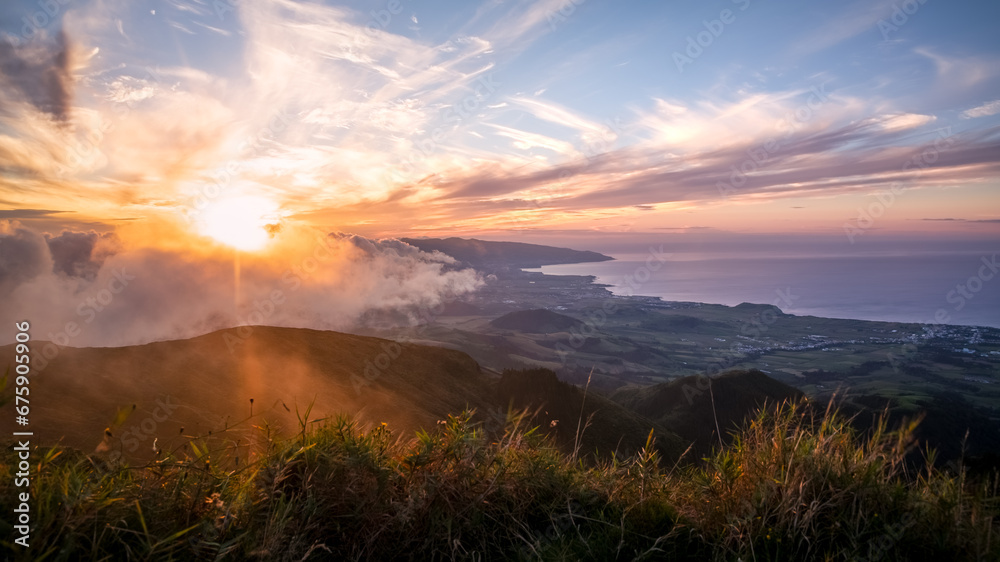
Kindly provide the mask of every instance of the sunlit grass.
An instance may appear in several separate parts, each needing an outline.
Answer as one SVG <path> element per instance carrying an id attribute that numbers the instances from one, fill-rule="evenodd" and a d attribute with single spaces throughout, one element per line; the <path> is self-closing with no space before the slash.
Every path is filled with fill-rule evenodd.
<path id="1" fill-rule="evenodd" d="M 441 420 L 434 429 L 403 440 L 384 425 L 365 428 L 346 416 L 314 425 L 303 412 L 298 434 L 278 440 L 261 427 L 250 459 L 236 460 L 234 448 L 210 448 L 197 439 L 147 465 L 131 466 L 56 448 L 35 449 L 32 546 L 27 556 L 4 542 L 5 555 L 14 559 L 75 560 L 378 560 L 403 559 L 438 560 L 992 560 L 1000 556 L 996 538 L 998 499 L 995 480 L 968 483 L 965 475 L 928 468 L 914 474 L 904 461 L 913 428 L 894 431 L 879 422 L 869 435 L 860 435 L 832 409 L 814 420 L 809 408 L 788 405 L 764 411 L 743 430 L 732 445 L 695 464 L 674 467 L 661 462 L 651 440 L 636 456 L 587 462 L 572 459 L 527 425 L 524 414 L 509 414 L 505 430 L 488 434 L 467 411 Z M 5 513 L 12 513 L 14 454 L 7 447 L 0 463 L 0 500 Z"/>

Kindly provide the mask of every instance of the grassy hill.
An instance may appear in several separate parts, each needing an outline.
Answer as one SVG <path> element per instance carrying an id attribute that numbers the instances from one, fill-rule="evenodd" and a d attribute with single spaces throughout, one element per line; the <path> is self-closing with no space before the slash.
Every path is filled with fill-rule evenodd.
<path id="1" fill-rule="evenodd" d="M 546 333 L 563 332 L 583 326 L 583 322 L 575 318 L 544 309 L 533 309 L 510 312 L 489 322 L 495 328 L 513 330 L 528 333 Z"/>
<path id="2" fill-rule="evenodd" d="M 251 398 L 255 424 L 269 423 L 275 430 L 298 428 L 296 409 L 303 413 L 311 404 L 314 419 L 342 413 L 355 415 L 359 421 L 372 424 L 388 422 L 405 431 L 432 426 L 449 413 L 469 408 L 487 409 L 491 404 L 491 380 L 468 355 L 457 351 L 326 331 L 255 326 L 244 339 L 239 329 L 224 330 L 189 339 L 115 348 L 65 348 L 31 379 L 32 410 L 31 427 L 40 442 L 58 442 L 90 452 L 100 443 L 119 410 L 134 411 L 112 430 L 111 448 L 146 459 L 153 454 L 153 439 L 159 439 L 157 447 L 168 449 L 185 435 L 228 434 L 234 441 L 251 428 L 249 423 L 240 423 L 251 414 Z M 0 364 L 12 364 L 12 346 L 0 347 Z M 1 421 L 5 429 L 13 418 L 12 414 Z"/>
<path id="3" fill-rule="evenodd" d="M 619 389 L 610 398 L 631 410 L 675 431 L 687 444 L 695 443 L 694 452 L 701 454 L 719 442 L 717 428 L 721 431 L 723 441 L 727 441 L 731 432 L 739 427 L 751 416 L 767 403 L 797 402 L 804 396 L 801 392 L 756 370 L 743 371 L 731 371 L 710 379 L 702 376 L 690 376 L 648 387 Z"/>
<path id="4" fill-rule="evenodd" d="M 711 380 L 689 377 L 654 387 L 616 392 L 612 401 L 559 381 L 551 371 L 533 368 L 490 376 L 463 352 L 367 337 L 299 329 L 255 327 L 250 331 L 226 330 L 192 339 L 121 348 L 64 349 L 32 378 L 31 549 L 14 545 L 15 528 L 8 518 L 0 519 L 0 555 L 11 560 L 137 559 L 142 560 L 752 560 L 994 560 L 999 556 L 1000 508 L 995 479 L 970 479 L 961 466 L 943 471 L 928 466 L 914 473 L 904 461 L 912 449 L 912 426 L 895 430 L 878 420 L 863 433 L 834 412 L 815 420 L 817 409 L 796 403 L 758 412 L 761 404 L 801 398 L 801 394 L 757 371 L 730 372 Z M 0 509 L 9 514 L 18 508 L 14 476 L 20 460 L 12 446 L 0 450 Z M 705 460 L 677 465 L 676 455 L 691 440 Z M 720 428 L 737 432 L 724 449 L 711 451 L 717 419 Z M 580 459 L 593 448 L 609 454 Z M 584 423 L 577 456 L 577 422 Z M 12 352 L 0 347 L 0 361 Z"/>
<path id="5" fill-rule="evenodd" d="M 30 548 L 14 545 L 11 519 L 0 519 L 0 554 L 7 560 L 267 560 L 272 561 L 339 560 L 551 560 L 796 561 L 879 560 L 885 562 L 997 560 L 1000 511 L 995 485 L 932 469 L 908 476 L 901 461 L 909 433 L 890 431 L 882 424 L 864 438 L 834 413 L 815 421 L 793 407 L 758 414 L 728 449 L 710 455 L 703 465 L 677 469 L 661 461 L 651 442 L 634 455 L 590 466 L 574 461 L 513 416 L 498 434 L 486 433 L 466 412 L 450 416 L 431 430 L 403 440 L 386 425 L 365 429 L 346 416 L 311 425 L 297 436 L 276 440 L 261 427 L 249 453 L 236 459 L 231 449 L 214 449 L 193 438 L 189 446 L 144 464 L 104 463 L 76 452 L 42 446 L 34 447 Z M 19 459 L 11 446 L 0 451 L 0 509 L 9 514 L 17 508 L 13 476 Z"/>
<path id="6" fill-rule="evenodd" d="M 360 423 L 375 426 L 385 422 L 405 433 L 433 427 L 450 413 L 473 409 L 477 420 L 500 426 L 510 406 L 539 414 L 527 422 L 555 435 L 557 443 L 567 451 L 573 448 L 577 421 L 590 422 L 582 433 L 581 452 L 630 453 L 641 448 L 651 428 L 655 427 L 663 453 L 674 459 L 681 451 L 678 438 L 666 427 L 592 393 L 584 404 L 582 389 L 558 381 L 550 370 L 538 376 L 510 373 L 501 378 L 485 373 L 465 352 L 328 331 L 258 326 L 218 331 L 195 338 L 116 348 L 64 348 L 31 378 L 31 428 L 39 442 L 58 443 L 86 452 L 98 451 L 143 461 L 187 443 L 192 436 L 209 437 L 220 445 L 248 448 L 256 426 L 286 435 L 299 431 L 299 420 L 309 408 L 309 418 L 323 420 L 339 414 L 349 414 Z M 0 362 L 12 363 L 13 346 L 0 347 Z M 0 428 L 13 432 L 13 413 L 0 419 Z"/>
<path id="7" fill-rule="evenodd" d="M 686 446 L 679 437 L 667 428 L 596 393 L 591 392 L 585 394 L 585 390 L 557 379 L 556 374 L 551 370 L 539 369 L 505 370 L 497 386 L 497 395 L 500 400 L 512 405 L 515 410 L 526 410 L 534 414 L 533 421 L 564 450 L 572 451 L 578 448 L 581 455 L 588 455 L 599 449 L 605 454 L 613 451 L 622 456 L 632 455 L 642 449 L 652 429 L 659 450 L 665 459 L 678 459 Z M 607 447 L 614 442 L 613 450 Z"/>

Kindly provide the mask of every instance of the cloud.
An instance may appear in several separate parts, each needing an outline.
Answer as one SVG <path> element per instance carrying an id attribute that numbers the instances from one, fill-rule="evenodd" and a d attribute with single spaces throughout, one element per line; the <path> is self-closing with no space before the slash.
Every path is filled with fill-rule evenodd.
<path id="1" fill-rule="evenodd" d="M 794 46 L 787 50 L 797 57 L 803 57 L 830 48 L 867 31 L 876 30 L 878 21 L 891 15 L 895 0 L 862 0 L 845 7 L 843 12 L 837 17 L 825 19 L 816 28 L 810 28 L 808 35 L 798 40 Z"/>
<path id="2" fill-rule="evenodd" d="M 523 150 L 529 150 L 535 147 L 544 148 L 563 156 L 575 156 L 579 155 L 579 151 L 575 149 L 571 143 L 556 139 L 543 135 L 537 134 L 499 125 L 490 124 L 491 127 L 498 131 L 498 135 L 512 139 L 516 148 Z"/>
<path id="3" fill-rule="evenodd" d="M 559 125 L 573 129 L 584 135 L 591 134 L 600 134 L 605 131 L 605 127 L 570 110 L 557 104 L 529 98 L 511 97 L 510 101 L 519 105 L 534 116 L 540 119 Z"/>
<path id="4" fill-rule="evenodd" d="M 25 209 L 71 208 L 81 222 L 54 227 L 84 230 L 127 217 L 161 217 L 183 213 L 208 193 L 265 197 L 279 203 L 283 216 L 310 218 L 347 230 L 366 226 L 368 232 L 516 223 L 527 218 L 553 224 L 563 219 L 633 213 L 652 207 L 660 214 L 681 205 L 711 205 L 720 201 L 718 185 L 772 140 L 778 143 L 730 198 L 760 200 L 806 194 L 830 195 L 877 187 L 904 177 L 912 187 L 983 181 L 996 173 L 995 136 L 956 135 L 940 160 L 913 179 L 899 169 L 933 137 L 934 108 L 824 90 L 825 84 L 776 91 L 712 88 L 688 100 L 665 94 L 655 98 L 633 97 L 631 113 L 611 128 L 581 110 L 600 111 L 599 97 L 575 96 L 577 108 L 541 98 L 545 85 L 526 83 L 514 62 L 529 44 L 551 30 L 547 20 L 565 1 L 482 3 L 473 17 L 448 37 L 393 34 L 409 24 L 409 13 L 391 14 L 399 21 L 374 21 L 370 12 L 312 2 L 244 2 L 221 18 L 204 1 L 172 0 L 156 19 L 125 2 L 87 2 L 66 13 L 64 33 L 19 47 L 3 46 L 0 69 L 11 86 L 0 89 L 0 203 Z M 837 20 L 815 33 L 815 47 L 829 46 L 870 28 L 892 2 L 852 3 Z M 937 65 L 939 82 L 961 86 L 965 78 L 984 86 L 992 68 L 985 57 L 948 58 L 924 47 L 915 52 Z M 209 57 L 184 57 L 205 44 L 222 46 Z M 169 28 L 169 17 L 200 34 L 193 38 Z M 963 117 L 993 110 L 987 105 L 965 111 Z M 123 20 L 130 37 L 120 35 L 115 19 Z M 164 51 L 161 34 L 177 44 Z M 30 218 L 11 209 L 0 216 Z M 83 45 L 100 54 L 83 57 Z M 557 67 L 548 78 L 565 77 Z M 15 85 L 11 76 L 31 78 Z"/>
<path id="5" fill-rule="evenodd" d="M 63 231 L 59 236 L 46 235 L 45 237 L 53 263 L 53 272 L 70 277 L 75 277 L 90 281 L 94 280 L 105 260 L 117 252 L 118 241 L 113 233 L 100 234 L 94 231 L 86 232 Z"/>
<path id="6" fill-rule="evenodd" d="M 505 12 L 496 15 L 489 12 L 503 5 L 499 2 L 487 2 L 482 4 L 476 15 L 468 24 L 471 25 L 481 18 L 490 18 L 493 22 L 492 27 L 482 35 L 500 48 L 512 49 L 515 53 L 525 48 L 534 40 L 551 29 L 550 20 L 557 12 L 565 7 L 565 0 L 541 0 L 534 2 L 523 2 L 514 4 Z"/>
<path id="7" fill-rule="evenodd" d="M 42 209 L 6 209 L 4 210 L 0 210 L 0 219 L 21 219 L 42 218 L 46 218 L 54 216 L 65 211 Z"/>
<path id="8" fill-rule="evenodd" d="M 489 112 L 496 91 L 483 89 L 499 55 L 492 39 L 468 32 L 438 44 L 392 34 L 370 24 L 369 14 L 315 3 L 277 2 L 242 4 L 223 21 L 240 31 L 230 41 L 236 60 L 223 74 L 197 66 L 154 66 L 142 53 L 161 46 L 142 36 L 122 37 L 114 20 L 132 21 L 140 17 L 125 4 L 90 3 L 73 10 L 55 41 L 36 40 L 22 47 L 0 45 L 0 69 L 4 85 L 0 96 L 0 200 L 15 191 L 20 206 L 41 208 L 56 198 L 93 216 L 113 216 L 129 206 L 128 215 L 181 210 L 225 175 L 224 187 L 279 196 L 291 206 L 329 206 L 378 201 L 392 196 L 393 189 L 448 167 L 464 149 L 435 138 L 456 137 L 474 121 L 464 108 L 472 106 Z M 508 17 L 490 21 L 484 33 L 512 46 L 539 27 L 538 9 L 517 9 Z M 177 1 L 169 8 L 188 29 L 215 28 L 219 17 L 203 3 Z M 72 44 L 93 46 L 101 57 L 72 57 Z M 178 42 L 192 41 L 174 34 Z"/>
<path id="9" fill-rule="evenodd" d="M 154 83 L 148 80 L 143 79 L 130 76 L 121 76 L 110 82 L 107 86 L 107 99 L 113 103 L 122 104 L 133 104 L 152 97 L 155 95 L 156 89 Z"/>
<path id="10" fill-rule="evenodd" d="M 9 42 L 0 41 L 0 89 L 4 92 L 0 97 L 0 108 L 6 106 L 9 112 L 11 101 L 26 101 L 39 110 L 49 114 L 58 120 L 64 121 L 69 117 L 74 83 L 71 75 L 72 61 L 72 47 L 65 31 L 59 31 L 52 41 L 37 39 L 17 48 Z"/>
<path id="11" fill-rule="evenodd" d="M 6 221 L 0 221 L 0 295 L 5 295 L 18 286 L 31 280 L 50 269 L 51 260 L 48 258 L 45 240 L 41 235 L 23 227 L 15 221 Z"/>
<path id="12" fill-rule="evenodd" d="M 994 78 L 998 75 L 997 65 L 998 61 L 995 57 L 971 56 L 952 56 L 946 55 L 927 47 L 913 49 L 915 53 L 932 61 L 935 66 L 939 80 L 939 87 L 949 92 L 969 90 Z"/>
<path id="13" fill-rule="evenodd" d="M 1000 223 L 1000 219 L 970 219 L 948 218 L 925 218 L 921 221 L 940 222 L 950 222 L 973 223 Z"/>
<path id="14" fill-rule="evenodd" d="M 476 215 L 499 224 L 530 212 L 552 218 L 560 213 L 590 213 L 631 209 L 657 204 L 708 203 L 724 198 L 760 200 L 802 195 L 829 195 L 882 188 L 898 181 L 905 188 L 977 181 L 1000 174 L 995 155 L 1000 149 L 996 132 L 950 134 L 947 129 L 929 130 L 935 116 L 909 113 L 886 113 L 873 115 L 856 99 L 832 95 L 817 105 L 814 92 L 802 91 L 749 97 L 728 103 L 704 101 L 691 105 L 659 100 L 653 113 L 640 113 L 640 124 L 650 132 L 648 141 L 585 160 L 570 160 L 544 169 L 524 171 L 488 166 L 440 185 L 442 205 L 455 205 L 456 215 Z M 533 205 L 524 195 L 539 190 L 550 194 Z M 912 164 L 925 151 L 933 151 L 933 158 Z"/>
<path id="15" fill-rule="evenodd" d="M 905 114 L 892 114 L 879 117 L 875 119 L 884 130 L 891 131 L 913 129 L 923 126 L 935 120 L 935 116 L 907 113 Z"/>
<path id="16" fill-rule="evenodd" d="M 482 283 L 476 271 L 457 268 L 453 259 L 440 253 L 429 254 L 395 239 L 380 240 L 340 233 L 325 234 L 306 228 L 283 228 L 275 239 L 273 251 L 266 255 L 242 254 L 236 275 L 231 250 L 221 248 L 199 252 L 188 249 L 154 248 L 123 237 L 117 246 L 113 236 L 86 232 L 66 232 L 50 237 L 7 221 L 0 232 L 0 297 L 6 304 L 0 314 L 2 321 L 30 320 L 39 339 L 62 340 L 72 346 L 127 345 L 159 340 L 190 337 L 226 327 L 254 324 L 348 330 L 373 310 L 393 311 L 397 317 L 419 321 L 419 310 L 474 290 Z"/>
<path id="17" fill-rule="evenodd" d="M 960 116 L 963 119 L 970 119 L 991 116 L 1000 113 L 1000 100 L 994 100 L 973 108 L 963 111 Z"/>

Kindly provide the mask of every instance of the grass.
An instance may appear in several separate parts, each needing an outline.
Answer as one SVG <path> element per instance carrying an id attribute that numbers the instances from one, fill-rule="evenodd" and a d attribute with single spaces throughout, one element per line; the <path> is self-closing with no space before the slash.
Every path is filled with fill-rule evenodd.
<path id="1" fill-rule="evenodd" d="M 617 560 L 997 560 L 1000 556 L 996 479 L 970 482 L 961 468 L 950 472 L 930 467 L 913 474 L 902 459 L 913 446 L 911 425 L 892 431 L 882 422 L 866 435 L 858 434 L 834 408 L 815 415 L 812 408 L 788 404 L 762 410 L 727 447 L 698 462 L 680 466 L 662 462 L 650 437 L 637 455 L 588 463 L 574 460 L 529 426 L 525 414 L 509 413 L 505 429 L 487 434 L 468 411 L 442 419 L 434 429 L 403 440 L 384 425 L 366 428 L 345 417 L 314 423 L 303 412 L 298 434 L 278 439 L 261 426 L 251 456 L 237 461 L 233 448 L 212 447 L 197 439 L 149 464 L 132 466 L 57 448 L 37 448 L 33 453 L 31 551 L 13 548 L 10 524 L 1 521 L 4 557 L 14 560 Z M 0 509 L 12 513 L 14 455 L 8 446 L 0 458 Z"/>

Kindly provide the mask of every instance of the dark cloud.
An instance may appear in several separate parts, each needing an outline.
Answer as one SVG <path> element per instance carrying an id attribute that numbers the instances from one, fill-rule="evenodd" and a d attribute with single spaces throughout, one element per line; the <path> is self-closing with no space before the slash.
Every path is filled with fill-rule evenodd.
<path id="1" fill-rule="evenodd" d="M 90 282 L 96 278 L 101 267 L 107 258 L 118 252 L 118 239 L 113 233 L 63 231 L 59 236 L 43 235 L 22 226 L 17 221 L 2 221 L 0 225 L 0 295 L 7 295 L 21 284 L 34 280 L 41 274 L 50 272 L 63 277 Z"/>
<path id="2" fill-rule="evenodd" d="M 108 257 L 116 253 L 117 240 L 113 233 L 100 234 L 94 231 L 86 232 L 63 231 L 59 236 L 46 236 L 53 264 L 53 272 L 70 277 L 77 277 L 89 281 L 93 281 L 104 262 Z"/>
<path id="3" fill-rule="evenodd" d="M 59 120 L 64 121 L 68 118 L 71 106 L 73 82 L 70 70 L 71 48 L 66 32 L 60 31 L 52 41 L 36 40 L 24 47 L 16 48 L 7 42 L 0 42 L 0 84 L 5 92 L 24 99 L 40 110 L 50 114 Z"/>
<path id="4" fill-rule="evenodd" d="M 0 219 L 23 219 L 46 218 L 52 217 L 59 213 L 64 213 L 65 211 L 42 209 L 0 209 Z"/>
<path id="5" fill-rule="evenodd" d="M 939 222 L 950 222 L 973 223 L 1000 223 L 1000 219 L 968 219 L 946 218 L 925 218 L 920 220 L 924 221 Z"/>
<path id="6" fill-rule="evenodd" d="M 42 236 L 29 230 L 8 222 L 0 224 L 0 295 L 6 295 L 19 285 L 36 277 L 47 269 L 49 258 L 45 240 Z"/>

